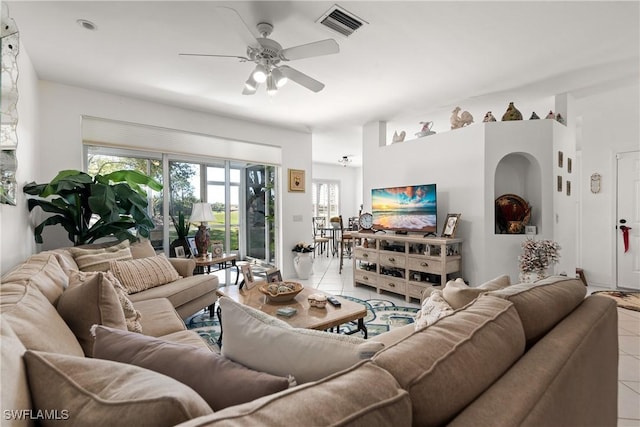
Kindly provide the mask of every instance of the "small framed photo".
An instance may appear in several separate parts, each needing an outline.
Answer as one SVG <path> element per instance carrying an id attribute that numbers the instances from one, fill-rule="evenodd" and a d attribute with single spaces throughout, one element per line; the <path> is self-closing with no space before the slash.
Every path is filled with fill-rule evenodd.
<path id="1" fill-rule="evenodd" d="M 558 151 L 558 166 L 559 168 L 563 168 L 563 164 L 564 156 L 562 151 Z"/>
<path id="2" fill-rule="evenodd" d="M 305 171 L 303 170 L 292 169 L 288 169 L 289 176 L 288 187 L 288 192 L 305 192 Z"/>
<path id="3" fill-rule="evenodd" d="M 175 249 L 175 253 L 177 258 L 185 258 L 186 256 L 184 247 L 180 246 L 176 246 Z"/>
<path id="4" fill-rule="evenodd" d="M 268 271 L 267 270 L 266 276 L 267 282 L 271 283 L 278 282 L 282 282 L 282 277 L 281 273 L 279 269 L 272 269 Z"/>
<path id="5" fill-rule="evenodd" d="M 187 237 L 187 240 L 192 257 L 194 257 L 194 258 L 198 255 L 197 250 L 197 248 L 195 242 L 195 237 Z"/>
<path id="6" fill-rule="evenodd" d="M 244 286 L 247 290 L 249 290 L 254 286 L 255 282 L 253 273 L 251 269 L 251 265 L 249 264 L 244 264 L 240 266 L 240 271 L 243 276 L 243 280 Z"/>
<path id="7" fill-rule="evenodd" d="M 536 235 L 537 233 L 537 227 L 535 226 L 525 226 L 525 234 L 528 235 Z"/>
<path id="8" fill-rule="evenodd" d="M 568 173 L 572 173 L 572 158 L 567 158 L 567 169 Z"/>
<path id="9" fill-rule="evenodd" d="M 449 213 L 445 222 L 441 237 L 450 238 L 454 237 L 458 222 L 461 214 L 453 214 Z"/>
<path id="10" fill-rule="evenodd" d="M 562 176 L 558 175 L 557 178 L 557 190 L 558 192 L 562 192 L 563 185 Z"/>

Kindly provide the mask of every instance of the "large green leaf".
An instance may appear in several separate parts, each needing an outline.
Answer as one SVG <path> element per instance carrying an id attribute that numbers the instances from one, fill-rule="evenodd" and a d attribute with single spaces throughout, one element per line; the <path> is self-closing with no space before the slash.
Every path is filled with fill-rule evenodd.
<path id="1" fill-rule="evenodd" d="M 37 242 L 42 244 L 42 231 L 46 225 L 62 225 L 68 233 L 71 241 L 76 245 L 93 242 L 101 237 L 114 236 L 123 239 L 136 240 L 135 232 L 147 238 L 154 224 L 147 211 L 147 195 L 143 185 L 158 191 L 162 189 L 161 184 L 139 172 L 131 170 L 118 171 L 102 176 L 98 175 L 94 178 L 83 172 L 75 170 L 62 171 L 48 184 L 29 183 L 24 188 L 25 193 L 42 199 L 28 199 L 28 207 L 30 211 L 39 206 L 44 212 L 53 214 L 36 227 L 34 235 Z"/>
<path id="2" fill-rule="evenodd" d="M 135 170 L 119 170 L 103 176 L 101 177 L 115 183 L 120 182 L 125 182 L 140 194 L 145 195 L 145 191 L 139 186 L 146 186 L 153 190 L 158 191 L 162 191 L 162 186 L 160 183 L 148 176 Z M 136 190 L 140 188 L 140 192 Z"/>

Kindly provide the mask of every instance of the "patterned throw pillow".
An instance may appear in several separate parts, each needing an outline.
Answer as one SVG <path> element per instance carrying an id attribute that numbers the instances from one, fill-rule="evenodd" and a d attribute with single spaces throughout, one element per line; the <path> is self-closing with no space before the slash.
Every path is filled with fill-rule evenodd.
<path id="1" fill-rule="evenodd" d="M 136 310 L 132 302 L 128 297 L 128 292 L 122 285 L 112 272 L 110 271 L 105 273 L 109 278 L 116 291 L 119 301 L 122 306 L 125 318 L 127 329 L 132 332 L 142 333 L 142 327 L 140 322 L 141 316 L 142 318 L 140 311 Z"/>
<path id="2" fill-rule="evenodd" d="M 432 324 L 437 320 L 441 318 L 449 315 L 454 312 L 453 308 L 446 302 L 442 296 L 442 291 L 438 290 L 434 290 L 430 293 L 429 297 L 424 300 L 422 304 L 421 309 L 416 318 L 415 325 L 415 330 L 418 331 Z"/>
<path id="3" fill-rule="evenodd" d="M 110 269 L 123 286 L 126 288 L 129 294 L 140 292 L 153 287 L 166 284 L 177 280 L 181 277 L 176 270 L 165 256 L 162 254 L 157 256 L 125 261 L 110 261 Z"/>
<path id="4" fill-rule="evenodd" d="M 116 260 L 132 260 L 132 255 L 130 249 L 130 244 L 127 239 L 115 245 L 99 248 L 94 248 L 74 247 L 69 249 L 76 263 L 81 271 L 107 271 L 109 268 L 109 262 Z"/>

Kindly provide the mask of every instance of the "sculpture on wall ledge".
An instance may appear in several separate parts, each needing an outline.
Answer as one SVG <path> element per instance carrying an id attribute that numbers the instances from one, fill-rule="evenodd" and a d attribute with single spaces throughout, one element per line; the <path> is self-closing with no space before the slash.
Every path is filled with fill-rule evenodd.
<path id="1" fill-rule="evenodd" d="M 429 121 L 422 121 L 418 123 L 422 125 L 423 125 L 420 132 L 416 133 L 416 137 L 420 138 L 422 137 L 431 135 L 436 133 L 437 132 L 431 130 L 432 126 L 433 126 L 433 122 Z"/>
<path id="2" fill-rule="evenodd" d="M 395 131 L 392 139 L 392 143 L 394 143 L 403 142 L 405 138 L 406 134 L 406 132 L 404 131 L 400 132 L 400 134 L 399 135 L 397 131 Z"/>
<path id="3" fill-rule="evenodd" d="M 497 121 L 495 117 L 493 115 L 491 111 L 488 111 L 485 115 L 483 119 L 483 122 L 493 122 Z"/>
<path id="4" fill-rule="evenodd" d="M 562 124 L 566 124 L 565 120 L 560 113 L 557 113 L 556 118 L 557 121 Z"/>
<path id="5" fill-rule="evenodd" d="M 535 113 L 537 112 L 533 111 L 531 116 L 529 120 L 537 120 L 541 118 Z"/>
<path id="6" fill-rule="evenodd" d="M 450 120 L 451 125 L 451 129 L 457 129 L 469 125 L 474 122 L 473 117 L 468 111 L 464 111 L 460 114 L 461 109 L 458 105 L 452 112 Z"/>
<path id="7" fill-rule="evenodd" d="M 545 118 L 546 119 L 555 119 L 555 116 L 552 110 L 551 109 Z"/>
<path id="8" fill-rule="evenodd" d="M 515 107 L 513 102 L 510 102 L 502 118 L 502 121 L 512 121 L 521 120 L 524 118 L 523 117 L 520 111 Z"/>

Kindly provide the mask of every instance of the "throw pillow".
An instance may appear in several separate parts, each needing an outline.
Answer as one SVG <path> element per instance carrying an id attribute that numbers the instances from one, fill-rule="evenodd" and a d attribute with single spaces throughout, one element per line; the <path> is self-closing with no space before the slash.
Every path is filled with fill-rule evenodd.
<path id="1" fill-rule="evenodd" d="M 505 274 L 497 277 L 486 282 L 478 286 L 478 288 L 484 289 L 488 291 L 499 290 L 511 285 L 510 276 Z"/>
<path id="2" fill-rule="evenodd" d="M 69 249 L 78 267 L 82 271 L 104 271 L 108 270 L 110 261 L 115 260 L 129 260 L 133 258 L 130 249 L 130 244 L 127 239 L 117 244 L 110 246 L 97 248 L 73 247 Z"/>
<path id="3" fill-rule="evenodd" d="M 238 303 L 227 297 L 220 297 L 219 302 L 221 310 L 222 336 L 222 355 L 249 368 L 279 376 L 293 375 L 298 384 L 315 381 L 351 366 L 361 360 L 371 358 L 375 353 L 383 348 L 383 343 L 368 341 L 358 337 L 292 327 L 283 321 L 253 308 Z"/>
<path id="4" fill-rule="evenodd" d="M 124 313 L 116 291 L 106 272 L 75 272 L 70 277 L 69 287 L 59 299 L 57 307 L 58 312 L 73 332 L 86 355 L 90 357 L 92 355 L 93 339 L 90 333 L 91 325 L 100 324 L 124 330 L 127 329 Z"/>
<path id="5" fill-rule="evenodd" d="M 23 357 L 25 363 L 34 409 L 39 410 L 48 410 L 57 409 L 59 417 L 66 417 L 62 424 L 91 426 L 134 425 L 172 426 L 199 416 L 211 414 L 212 410 L 198 394 L 187 386 L 173 379 L 148 370 L 137 367 L 110 361 L 50 353 L 27 351 Z M 43 425 L 48 425 L 45 419 Z"/>
<path id="6" fill-rule="evenodd" d="M 110 270 L 105 273 L 116 291 L 120 303 L 123 309 L 126 325 L 128 330 L 133 332 L 142 333 L 142 326 L 140 322 L 141 316 L 142 318 L 140 311 L 136 310 L 132 302 L 128 297 L 128 292 Z"/>
<path id="7" fill-rule="evenodd" d="M 138 366 L 169 376 L 192 388 L 209 404 L 214 411 L 246 402 L 287 389 L 289 385 L 289 379 L 251 370 L 207 349 L 188 345 L 169 342 L 156 338 L 96 325 L 93 329 L 95 334 L 94 357 L 116 361 Z"/>
<path id="8" fill-rule="evenodd" d="M 133 259 L 143 258 L 156 256 L 156 252 L 152 245 L 150 240 L 146 239 L 142 239 L 139 241 L 131 244 L 130 247 Z"/>
<path id="9" fill-rule="evenodd" d="M 434 290 L 430 293 L 429 297 L 424 300 L 422 304 L 421 309 L 416 318 L 415 325 L 415 331 L 420 330 L 432 324 L 437 320 L 453 313 L 454 311 L 450 305 L 445 301 L 440 290 Z"/>
<path id="10" fill-rule="evenodd" d="M 177 280 L 181 277 L 166 257 L 162 254 L 157 256 L 125 261 L 111 261 L 110 268 L 114 274 L 130 294 L 143 291 L 153 287 L 166 284 Z"/>

